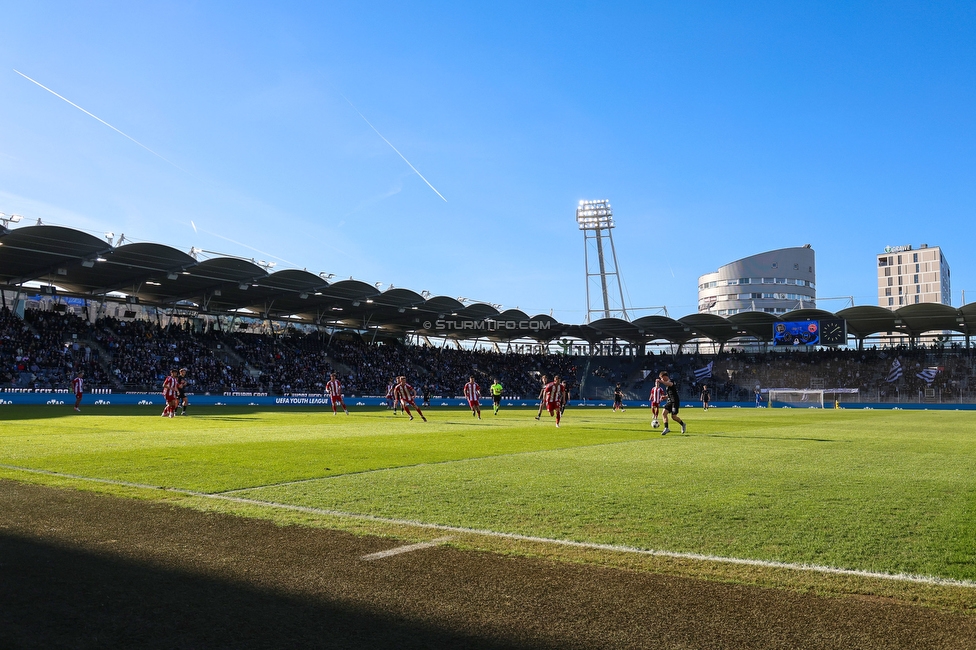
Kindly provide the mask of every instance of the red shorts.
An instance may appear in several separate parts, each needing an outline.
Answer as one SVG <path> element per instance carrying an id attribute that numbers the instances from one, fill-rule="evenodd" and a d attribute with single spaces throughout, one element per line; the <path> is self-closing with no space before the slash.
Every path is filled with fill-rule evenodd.
<path id="1" fill-rule="evenodd" d="M 415 403 L 414 399 L 402 399 L 400 400 L 401 406 L 412 406 L 417 409 L 417 405 Z"/>
<path id="2" fill-rule="evenodd" d="M 555 402 L 547 402 L 547 409 L 550 414 L 551 415 L 560 410 L 561 403 L 557 401 Z"/>
<path id="3" fill-rule="evenodd" d="M 654 408 L 659 408 L 660 406 L 660 402 L 651 402 L 651 407 Z"/>
<path id="4" fill-rule="evenodd" d="M 475 409 L 480 407 L 480 401 L 478 400 L 468 400 L 469 408 L 474 409 Z"/>
<path id="5" fill-rule="evenodd" d="M 333 396 L 330 395 L 330 400 L 331 404 L 336 405 L 340 405 L 344 406 L 344 403 L 343 398 L 341 395 Z"/>
<path id="6" fill-rule="evenodd" d="M 83 399 L 82 398 L 83 394 L 81 393 L 76 393 L 75 396 L 77 400 Z"/>

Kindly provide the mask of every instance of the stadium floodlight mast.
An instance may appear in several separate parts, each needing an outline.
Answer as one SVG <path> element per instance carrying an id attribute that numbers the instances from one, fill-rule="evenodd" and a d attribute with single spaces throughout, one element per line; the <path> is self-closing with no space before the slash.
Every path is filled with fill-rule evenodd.
<path id="1" fill-rule="evenodd" d="M 0 213 L 0 221 L 5 229 L 11 224 L 19 223 L 23 219 L 22 215 L 15 214 L 7 215 L 3 213 Z"/>
<path id="2" fill-rule="evenodd" d="M 607 199 L 599 200 L 581 200 L 576 211 L 576 218 L 579 229 L 584 233 L 584 248 L 586 272 L 586 295 L 587 309 L 586 322 L 590 323 L 594 312 L 598 317 L 609 318 L 618 313 L 624 320 L 630 320 L 623 297 L 622 281 L 619 274 L 612 234 L 614 226 L 612 206 Z M 599 278 L 603 308 L 594 307 L 591 298 L 591 283 L 595 278 Z M 607 279 L 612 276 L 616 278 L 616 297 L 619 308 L 611 306 L 611 290 Z M 591 248 L 595 248 L 596 268 L 591 263 Z M 605 256 L 605 240 L 609 243 L 610 259 Z"/>

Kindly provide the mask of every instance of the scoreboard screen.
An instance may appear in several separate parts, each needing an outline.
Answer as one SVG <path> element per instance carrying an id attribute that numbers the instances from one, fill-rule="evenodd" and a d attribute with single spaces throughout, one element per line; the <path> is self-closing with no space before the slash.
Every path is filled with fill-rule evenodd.
<path id="1" fill-rule="evenodd" d="M 816 345 L 820 343 L 820 327 L 818 321 L 810 320 L 803 321 L 788 321 L 774 324 L 773 339 L 774 346 L 795 346 Z"/>

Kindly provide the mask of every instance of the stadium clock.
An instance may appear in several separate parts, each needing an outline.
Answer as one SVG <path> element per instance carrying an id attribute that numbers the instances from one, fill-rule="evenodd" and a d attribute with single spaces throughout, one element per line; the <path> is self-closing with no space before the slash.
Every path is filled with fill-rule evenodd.
<path id="1" fill-rule="evenodd" d="M 846 321 L 842 319 L 829 319 L 820 321 L 820 345 L 845 345 L 847 341 Z"/>

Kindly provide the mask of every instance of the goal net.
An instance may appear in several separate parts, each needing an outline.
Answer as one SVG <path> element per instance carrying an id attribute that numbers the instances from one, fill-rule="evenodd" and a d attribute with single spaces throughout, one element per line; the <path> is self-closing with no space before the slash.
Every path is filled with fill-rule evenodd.
<path id="1" fill-rule="evenodd" d="M 768 390 L 768 408 L 824 408 L 824 396 L 826 391 L 822 389 L 816 389 L 772 388 Z"/>

